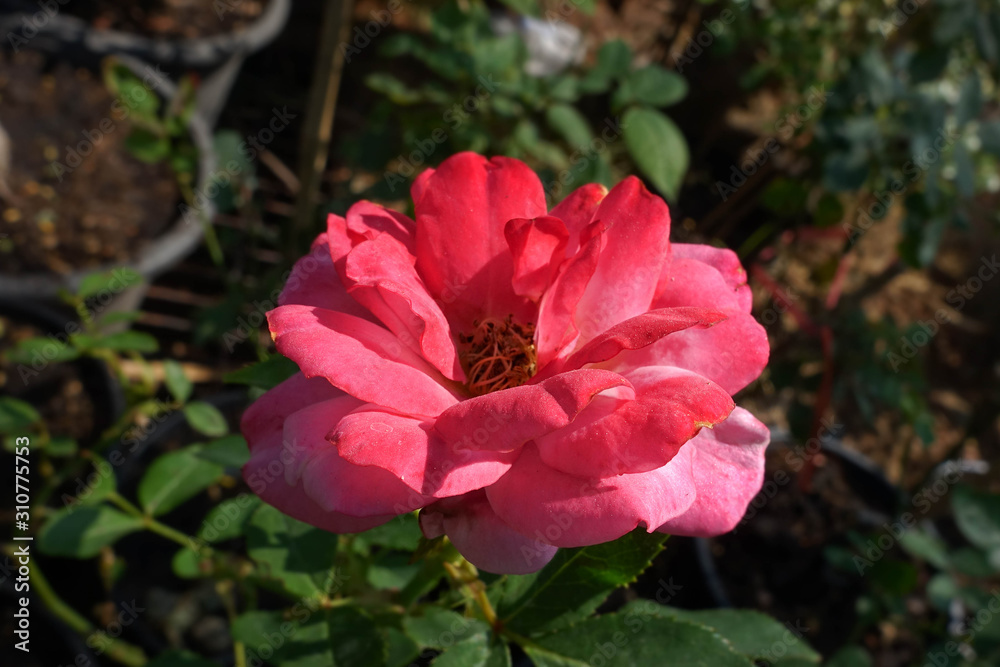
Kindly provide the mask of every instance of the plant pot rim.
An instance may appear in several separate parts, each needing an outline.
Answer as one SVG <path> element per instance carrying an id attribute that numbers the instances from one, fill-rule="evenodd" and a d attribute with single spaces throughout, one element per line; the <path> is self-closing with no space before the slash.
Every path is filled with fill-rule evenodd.
<path id="1" fill-rule="evenodd" d="M 195 68 L 209 68 L 219 65 L 235 53 L 246 55 L 261 49 L 273 40 L 285 26 L 291 10 L 291 0 L 268 0 L 263 13 L 243 30 L 204 37 L 175 39 L 150 37 L 118 30 L 97 29 L 84 19 L 59 13 L 50 16 L 44 25 L 37 27 L 38 33 L 31 41 L 39 40 L 39 45 L 31 44 L 27 47 L 50 51 L 58 51 L 67 47 L 75 47 L 99 57 L 108 55 L 127 54 L 155 64 Z M 0 16 L 0 27 L 5 32 L 14 32 L 21 24 L 21 19 L 32 14 L 25 10 Z M 56 40 L 57 44 L 45 43 L 44 37 Z"/>
<path id="2" fill-rule="evenodd" d="M 137 255 L 127 262 L 110 263 L 65 274 L 42 272 L 8 275 L 0 274 L 0 298 L 16 299 L 49 298 L 56 297 L 63 288 L 73 292 L 87 275 L 121 269 L 129 269 L 140 274 L 148 281 L 161 273 L 194 250 L 203 237 L 203 227 L 181 214 L 165 232 L 149 240 Z M 198 174 L 196 192 L 205 192 L 214 175 L 217 160 L 214 149 L 212 130 L 196 110 L 189 119 L 187 127 L 198 154 Z M 152 81 L 154 91 L 167 101 L 177 95 L 177 86 L 158 73 L 152 65 L 133 56 L 115 56 L 124 65 L 139 75 L 148 77 Z M 215 213 L 214 201 L 205 197 L 205 203 L 198 211 L 209 225 Z"/>

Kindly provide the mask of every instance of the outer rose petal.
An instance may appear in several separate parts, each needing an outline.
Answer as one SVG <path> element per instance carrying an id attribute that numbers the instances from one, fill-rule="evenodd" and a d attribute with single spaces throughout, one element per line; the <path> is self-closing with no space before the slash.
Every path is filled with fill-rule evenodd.
<path id="1" fill-rule="evenodd" d="M 422 356 L 449 379 L 461 381 L 465 379 L 448 323 L 436 302 L 430 296 L 412 264 L 412 257 L 400 243 L 385 233 L 355 246 L 343 263 L 344 280 L 350 295 L 376 315 L 402 342 Z"/>
<path id="2" fill-rule="evenodd" d="M 495 514 L 483 491 L 475 491 L 463 496 L 442 500 L 420 511 L 420 527 L 429 540 L 446 533 L 461 554 L 479 569 L 498 574 L 525 574 L 537 571 L 550 561 L 556 552 L 557 548 L 523 535 L 514 530 Z"/>
<path id="3" fill-rule="evenodd" d="M 743 311 L 749 313 L 752 305 L 752 293 L 750 288 L 747 284 L 747 276 L 736 253 L 727 248 L 717 248 L 712 246 L 697 244 L 672 244 L 674 258 L 692 259 L 697 260 L 710 266 L 717 270 L 736 295 L 739 306 Z"/>
<path id="4" fill-rule="evenodd" d="M 551 283 L 564 257 L 569 234 L 564 223 L 556 217 L 543 216 L 532 220 L 522 219 L 509 220 L 505 228 L 505 236 L 508 242 L 514 263 L 514 274 L 512 280 L 512 285 L 516 293 L 537 302 Z"/>
<path id="5" fill-rule="evenodd" d="M 375 321 L 374 315 L 349 295 L 334 266 L 327 233 L 318 236 L 314 241 L 309 254 L 299 259 L 295 264 L 278 299 L 278 305 L 307 305 L 342 312 L 371 321 Z"/>
<path id="6" fill-rule="evenodd" d="M 341 419 L 327 436 L 335 445 L 340 456 L 351 463 L 361 466 L 374 466 L 388 471 L 412 489 L 422 494 L 439 498 L 463 494 L 487 486 L 503 475 L 517 457 L 517 452 L 478 451 L 459 447 L 452 443 L 447 443 L 431 431 L 432 423 L 381 411 L 371 406 L 365 406 Z"/>
<path id="7" fill-rule="evenodd" d="M 711 430 L 704 430 L 685 447 L 693 450 L 692 474 L 698 495 L 694 503 L 686 512 L 664 523 L 657 530 L 671 534 L 708 537 L 731 531 L 744 516 L 747 506 L 761 488 L 764 476 L 765 452 L 770 436 L 768 429 L 747 411 L 737 407 L 728 419 Z"/>
<path id="8" fill-rule="evenodd" d="M 421 194 L 415 204 L 417 227 L 417 267 L 431 294 L 438 300 L 457 331 L 470 327 L 473 321 L 485 317 L 506 317 L 509 313 L 522 322 L 534 321 L 534 308 L 526 298 L 516 296 L 511 286 L 513 262 L 504 234 L 505 223 L 514 218 L 537 218 L 547 213 L 542 185 L 536 174 L 522 162 L 506 158 L 487 159 L 473 153 L 460 153 L 445 160 L 421 185 Z"/>
<path id="9" fill-rule="evenodd" d="M 344 395 L 321 378 L 307 379 L 301 372 L 266 393 L 246 410 L 240 426 L 248 442 L 252 457 L 243 469 L 244 478 L 254 493 L 289 516 L 332 532 L 360 532 L 384 523 L 392 518 L 391 514 L 360 518 L 326 510 L 314 501 L 300 485 L 289 485 L 285 479 L 283 452 L 283 425 L 287 417 L 298 408 Z"/>
<path id="10" fill-rule="evenodd" d="M 625 378 L 615 373 L 599 369 L 584 369 L 557 375 L 536 385 L 523 385 L 462 401 L 444 411 L 435 422 L 435 431 L 446 441 L 464 449 L 503 451 L 513 451 L 528 441 L 570 424 L 598 393 L 617 387 L 632 387 Z"/>
<path id="11" fill-rule="evenodd" d="M 730 393 L 734 394 L 758 377 L 768 361 L 769 347 L 766 332 L 743 308 L 739 294 L 730 287 L 716 269 L 694 259 L 679 259 L 675 257 L 661 284 L 661 290 L 654 302 L 655 307 L 683 307 L 710 304 L 728 315 L 728 319 L 708 329 L 690 329 L 679 332 L 643 349 L 621 354 L 611 367 L 622 370 L 652 365 L 671 365 L 694 371 L 716 382 Z"/>
<path id="12" fill-rule="evenodd" d="M 723 422 L 733 409 L 733 401 L 724 390 L 699 375 L 676 368 L 650 367 L 636 370 L 626 376 L 635 388 L 635 399 L 624 399 L 611 395 L 598 396 L 570 426 L 537 438 L 536 443 L 542 459 L 547 465 L 564 472 L 583 477 L 607 477 L 620 474 L 645 472 L 664 466 L 701 428 Z"/>
<path id="13" fill-rule="evenodd" d="M 360 201 L 351 206 L 346 215 L 346 226 L 349 231 L 365 239 L 370 240 L 383 233 L 390 235 L 405 247 L 412 261 L 415 255 L 415 224 L 408 216 L 368 201 Z"/>
<path id="14" fill-rule="evenodd" d="M 301 482 L 307 495 L 325 510 L 360 517 L 404 514 L 426 504 L 433 499 L 420 496 L 389 472 L 381 468 L 354 465 L 339 456 L 336 447 L 324 437 L 346 414 L 362 405 L 358 400 L 346 395 L 309 406 L 290 415 L 285 421 L 283 446 L 286 455 L 283 461 L 294 461 L 285 468 L 285 479 L 289 486 Z"/>
<path id="15" fill-rule="evenodd" d="M 550 215 L 562 220 L 569 231 L 569 241 L 566 251 L 568 257 L 575 255 L 581 245 L 581 235 L 584 229 L 594 221 L 594 216 L 601 202 L 608 194 L 607 188 L 600 184 L 593 183 L 584 185 L 578 188 L 571 193 L 552 209 Z"/>
<path id="16" fill-rule="evenodd" d="M 595 273 L 577 307 L 576 324 L 585 341 L 622 321 L 640 314 L 648 310 L 655 294 L 656 286 L 669 255 L 670 214 L 665 202 L 659 197 L 651 194 L 636 177 L 628 177 L 612 189 L 599 206 L 594 218 L 606 224 L 607 243 L 601 254 Z"/>
<path id="17" fill-rule="evenodd" d="M 408 414 L 433 416 L 438 414 L 458 400 L 428 374 L 435 372 L 428 364 L 400 343 L 392 333 L 374 324 L 349 315 L 307 306 L 282 306 L 268 313 L 269 325 L 278 351 L 297 363 L 307 377 L 321 376 L 356 398 Z"/>
<path id="18" fill-rule="evenodd" d="M 687 510 L 695 499 L 696 492 L 691 475 L 691 458 L 686 446 L 666 465 L 650 472 L 589 480 L 559 472 L 544 463 L 533 446 L 527 445 L 510 471 L 485 491 L 491 505 L 500 518 L 519 533 L 558 547 L 588 546 L 614 540 L 643 524 L 650 531 Z"/>

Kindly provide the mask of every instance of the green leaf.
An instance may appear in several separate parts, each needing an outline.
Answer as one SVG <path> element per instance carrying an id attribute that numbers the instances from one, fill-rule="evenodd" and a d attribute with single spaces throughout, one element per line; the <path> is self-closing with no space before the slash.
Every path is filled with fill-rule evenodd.
<path id="1" fill-rule="evenodd" d="M 296 373 L 299 369 L 295 363 L 283 356 L 275 354 L 266 360 L 226 374 L 223 379 L 227 383 L 241 384 L 268 389 L 273 388 Z"/>
<path id="2" fill-rule="evenodd" d="M 183 547 L 177 551 L 172 559 L 172 569 L 175 575 L 183 579 L 193 579 L 202 577 L 206 575 L 206 571 L 203 571 L 201 565 L 202 559 L 196 551 L 189 547 Z"/>
<path id="3" fill-rule="evenodd" d="M 119 351 L 132 351 L 146 354 L 155 353 L 158 349 L 157 339 L 148 333 L 135 331 L 123 331 L 103 336 L 78 335 L 73 337 L 73 341 L 78 348 L 86 350 L 97 349 L 103 349 Z"/>
<path id="4" fill-rule="evenodd" d="M 23 340 L 14 348 L 7 352 L 6 356 L 11 362 L 28 365 L 35 367 L 51 362 L 55 363 L 69 361 L 79 357 L 79 351 L 54 337 L 38 337 Z"/>
<path id="5" fill-rule="evenodd" d="M 778 658 L 792 658 L 818 663 L 822 657 L 801 637 L 809 628 L 798 628 L 790 624 L 783 624 L 765 614 L 752 610 L 718 609 L 699 611 L 690 611 L 660 605 L 651 600 L 640 600 L 626 605 L 620 613 L 631 613 L 637 616 L 653 616 L 687 621 L 710 629 L 729 642 L 734 650 L 752 660 L 774 660 Z"/>
<path id="6" fill-rule="evenodd" d="M 219 439 L 205 445 L 198 450 L 196 454 L 199 458 L 228 467 L 241 467 L 249 460 L 250 455 L 247 443 L 242 435 L 232 434 Z"/>
<path id="7" fill-rule="evenodd" d="M 126 137 L 125 147 L 134 157 L 143 162 L 154 164 L 161 162 L 170 156 L 171 150 L 170 138 L 165 134 L 141 128 L 136 128 Z"/>
<path id="8" fill-rule="evenodd" d="M 978 491 L 967 485 L 959 484 L 953 491 L 951 502 L 956 522 L 962 533 L 969 542 L 981 548 L 988 550 L 1000 547 L 1000 495 Z"/>
<path id="9" fill-rule="evenodd" d="M 384 72 L 375 72 L 366 77 L 365 84 L 372 90 L 386 96 L 393 104 L 401 106 L 410 106 L 423 100 L 422 95 L 409 87 L 396 77 Z"/>
<path id="10" fill-rule="evenodd" d="M 546 121 L 550 127 L 562 136 L 574 149 L 581 150 L 589 146 L 593 138 L 593 134 L 588 121 L 574 106 L 567 104 L 555 104 L 546 109 Z"/>
<path id="11" fill-rule="evenodd" d="M 487 635 L 477 635 L 466 640 L 459 642 L 447 649 L 431 663 L 434 667 L 510 667 L 511 663 L 510 653 L 505 643 L 498 638 L 494 639 Z"/>
<path id="12" fill-rule="evenodd" d="M 39 535 L 39 550 L 49 555 L 82 558 L 89 558 L 98 554 L 102 548 L 112 544 L 122 537 L 142 529 L 144 524 L 141 518 L 130 516 L 104 505 L 62 509 L 52 514 L 46 521 Z"/>
<path id="13" fill-rule="evenodd" d="M 248 655 L 260 656 L 267 652 L 274 652 L 267 662 L 287 667 L 353 667 L 357 665 L 385 665 L 387 650 L 382 636 L 372 619 L 362 611 L 353 607 L 341 607 L 329 610 L 313 610 L 309 605 L 298 603 L 290 612 L 254 611 L 242 614 L 232 623 L 232 637 L 245 644 Z"/>
<path id="14" fill-rule="evenodd" d="M 515 631 L 534 634 L 561 627 L 586 617 L 595 611 L 613 590 L 634 581 L 660 551 L 667 536 L 660 533 L 646 533 L 643 529 L 638 529 L 614 542 L 573 549 L 560 549 L 552 560 L 539 572 L 533 575 L 510 577 L 503 581 L 498 608 L 499 617 Z"/>
<path id="15" fill-rule="evenodd" d="M 342 584 L 339 573 L 332 569 L 338 542 L 337 536 L 288 517 L 269 505 L 261 505 L 253 514 L 245 530 L 249 555 L 259 565 L 263 575 L 279 581 L 286 590 L 301 597 L 315 597 L 335 592 Z"/>
<path id="16" fill-rule="evenodd" d="M 72 438 L 64 436 L 53 436 L 46 445 L 45 448 L 49 455 L 56 457 L 70 457 L 76 455 L 79 450 L 77 441 Z"/>
<path id="17" fill-rule="evenodd" d="M 918 529 L 912 529 L 903 532 L 899 539 L 900 544 L 911 556 L 925 561 L 940 569 L 947 569 L 949 564 L 947 546 L 942 540 Z"/>
<path id="18" fill-rule="evenodd" d="M 629 46 L 621 40 L 614 40 L 604 43 L 598 53 L 596 65 L 586 73 L 579 82 L 580 91 L 590 94 L 597 94 L 607 91 L 612 81 L 626 75 L 631 66 L 632 53 Z"/>
<path id="19" fill-rule="evenodd" d="M 642 173 L 651 181 L 654 186 L 672 200 L 676 200 L 689 162 L 689 153 L 687 143 L 683 135 L 674 122 L 660 112 L 644 107 L 633 107 L 626 111 L 623 118 L 624 139 L 629 153 Z"/>
<path id="20" fill-rule="evenodd" d="M 178 362 L 169 359 L 164 361 L 164 368 L 165 382 L 170 392 L 176 401 L 180 403 L 184 403 L 190 398 L 193 388 L 191 381 L 187 377 L 182 367 Z"/>
<path id="21" fill-rule="evenodd" d="M 533 644 L 522 647 L 537 667 L 585 667 L 597 664 L 629 666 L 634 665 L 676 665 L 714 667 L 751 667 L 752 663 L 735 651 L 722 637 L 705 627 L 681 620 L 642 614 L 632 610 L 588 619 L 570 627 L 538 639 Z"/>
<path id="22" fill-rule="evenodd" d="M 143 279 L 142 275 L 129 267 L 123 267 L 106 272 L 89 274 L 82 279 L 76 291 L 76 296 L 82 299 L 87 299 L 102 293 L 116 294 L 129 287 L 142 283 Z"/>
<path id="23" fill-rule="evenodd" d="M 151 464 L 139 484 L 138 491 L 138 499 L 145 512 L 152 516 L 165 514 L 211 485 L 224 473 L 223 466 L 200 459 L 197 454 L 198 447 L 190 447 L 162 455 Z"/>
<path id="24" fill-rule="evenodd" d="M 359 534 L 354 543 L 366 546 L 375 545 L 407 551 L 411 551 L 416 548 L 422 535 L 416 515 L 411 513 L 400 515 L 387 523 Z"/>
<path id="25" fill-rule="evenodd" d="M 184 406 L 183 412 L 189 424 L 196 430 L 205 435 L 216 437 L 225 435 L 228 431 L 228 423 L 220 411 L 213 405 L 200 401 L 195 401 Z"/>
<path id="26" fill-rule="evenodd" d="M 24 429 L 40 421 L 42 416 L 29 404 L 21 400 L 10 397 L 0 397 L 0 432 L 7 433 L 13 433 Z"/>
<path id="27" fill-rule="evenodd" d="M 218 663 L 208 660 L 188 651 L 176 650 L 171 650 L 161 654 L 146 664 L 146 667 L 218 667 Z"/>
<path id="28" fill-rule="evenodd" d="M 400 630 L 394 627 L 381 626 L 382 636 L 387 649 L 386 667 L 407 667 L 413 663 L 420 654 L 420 650 L 416 643 Z"/>
<path id="29" fill-rule="evenodd" d="M 452 611 L 435 606 L 424 609 L 422 615 L 410 615 L 403 618 L 403 631 L 423 649 L 442 650 L 459 642 L 464 641 L 478 635 L 487 636 L 490 632 L 489 626 L 480 620 L 469 618 Z"/>
<path id="30" fill-rule="evenodd" d="M 665 107 L 675 104 L 685 98 L 688 93 L 688 85 L 686 80 L 678 74 L 655 65 L 651 65 L 629 73 L 624 79 L 612 98 L 612 103 L 614 107 L 619 109 L 633 103 L 638 103 L 656 107 Z"/>
<path id="31" fill-rule="evenodd" d="M 248 493 L 243 493 L 236 497 L 224 500 L 213 508 L 206 516 L 197 534 L 199 538 L 211 543 L 214 543 L 236 538 L 243 535 L 254 513 L 262 501 L 258 496 Z"/>
<path id="32" fill-rule="evenodd" d="M 81 503 L 87 505 L 94 505 L 100 503 L 110 494 L 116 490 L 116 479 L 112 466 L 105 460 L 96 454 L 90 454 L 93 470 L 84 477 L 80 478 L 77 488 L 77 500 Z"/>
<path id="33" fill-rule="evenodd" d="M 826 662 L 825 667 L 871 667 L 872 663 L 872 659 L 866 650 L 857 646 L 848 646 L 839 650 Z"/>

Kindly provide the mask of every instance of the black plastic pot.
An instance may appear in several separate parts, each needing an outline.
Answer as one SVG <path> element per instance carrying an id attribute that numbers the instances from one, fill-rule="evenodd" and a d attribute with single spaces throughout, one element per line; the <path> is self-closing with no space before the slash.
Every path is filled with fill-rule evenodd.
<path id="1" fill-rule="evenodd" d="M 25 21 L 38 31 L 27 42 L 26 47 L 56 53 L 81 62 L 92 64 L 109 55 L 128 55 L 162 68 L 172 76 L 191 71 L 197 72 L 201 79 L 198 92 L 197 107 L 201 117 L 211 129 L 215 124 L 245 59 L 271 42 L 282 31 L 290 15 L 292 0 L 270 0 L 261 16 L 248 27 L 238 32 L 194 39 L 163 40 L 120 31 L 96 29 L 85 20 L 59 12 L 51 14 L 41 9 L 39 2 L 0 1 L 0 10 L 8 13 L 0 19 L 0 28 L 4 34 L 20 34 L 27 29 Z"/>
<path id="2" fill-rule="evenodd" d="M 141 285 L 128 288 L 115 295 L 111 310 L 133 310 L 141 302 L 150 281 L 192 252 L 203 238 L 203 224 L 209 224 L 216 212 L 212 198 L 204 197 L 197 215 L 179 216 L 166 232 L 148 242 L 140 253 L 124 266 L 144 277 L 146 281 Z M 30 302 L 55 300 L 61 290 L 75 291 L 85 276 L 94 273 L 122 268 L 122 264 L 118 263 L 63 275 L 52 273 L 38 273 L 15 275 L 0 275 L 0 299 Z M 217 161 L 210 126 L 198 113 L 193 113 L 188 124 L 190 135 L 199 155 L 198 175 L 196 192 L 205 192 L 215 175 Z M 153 89 L 165 100 L 171 100 L 177 93 L 177 88 L 172 82 L 156 73 L 147 63 L 129 56 L 119 56 L 119 61 L 145 80 L 150 81 Z"/>

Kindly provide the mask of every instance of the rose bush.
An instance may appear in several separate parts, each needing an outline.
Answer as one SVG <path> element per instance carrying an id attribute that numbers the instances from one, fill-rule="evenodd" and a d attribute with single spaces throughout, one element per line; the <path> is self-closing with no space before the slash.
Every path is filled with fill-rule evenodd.
<path id="1" fill-rule="evenodd" d="M 290 516 L 334 532 L 360 532 L 417 509 L 425 536 L 447 535 L 465 557 L 486 571 L 525 574 L 543 567 L 558 549 L 611 541 L 640 526 L 673 534 L 710 536 L 732 529 L 761 485 L 768 429 L 730 398 L 760 374 L 769 356 L 765 331 L 750 315 L 751 294 L 738 259 L 729 249 L 670 243 L 668 206 L 632 176 L 609 191 L 600 185 L 582 186 L 549 212 L 540 179 L 521 161 L 462 153 L 419 175 L 412 189 L 416 220 L 366 201 L 352 206 L 345 217 L 330 215 L 327 229 L 294 268 L 268 323 L 278 351 L 298 364 L 302 371 L 264 395 L 246 411 L 242 425 L 252 453 L 243 473 L 254 492 Z"/>

